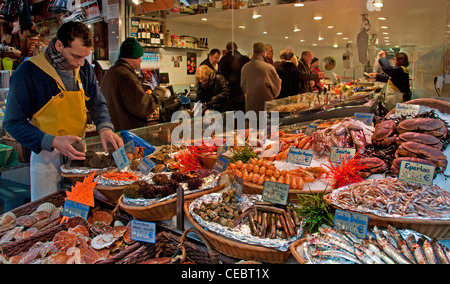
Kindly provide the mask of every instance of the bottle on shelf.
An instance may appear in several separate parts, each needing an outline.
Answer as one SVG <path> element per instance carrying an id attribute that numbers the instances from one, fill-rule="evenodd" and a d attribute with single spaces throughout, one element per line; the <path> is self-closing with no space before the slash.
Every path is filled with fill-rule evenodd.
<path id="1" fill-rule="evenodd" d="M 154 44 L 156 45 L 160 45 L 161 43 L 160 35 L 159 26 L 158 24 L 153 25 L 155 26 L 155 40 Z"/>
<path id="2" fill-rule="evenodd" d="M 146 33 L 146 44 L 151 44 L 151 31 L 149 27 L 149 24 L 147 24 Z"/>
<path id="3" fill-rule="evenodd" d="M 164 45 L 164 32 L 162 26 L 163 25 L 160 25 L 159 36 L 160 40 L 160 44 L 163 45 Z"/>
<path id="4" fill-rule="evenodd" d="M 208 49 L 208 40 L 209 39 L 205 38 L 205 44 L 204 48 L 207 49 Z"/>
<path id="5" fill-rule="evenodd" d="M 143 25 L 139 24 L 137 32 L 137 41 L 141 42 L 142 40 L 142 26 Z"/>
<path id="6" fill-rule="evenodd" d="M 151 24 L 151 39 L 150 44 L 154 45 L 156 40 L 156 36 L 154 26 L 155 25 Z"/>

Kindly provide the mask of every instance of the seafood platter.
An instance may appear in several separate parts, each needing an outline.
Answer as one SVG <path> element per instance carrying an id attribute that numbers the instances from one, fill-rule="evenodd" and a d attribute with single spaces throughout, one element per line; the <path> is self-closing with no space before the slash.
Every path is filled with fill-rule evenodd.
<path id="1" fill-rule="evenodd" d="M 276 206 L 261 200 L 261 195 L 243 195 L 238 199 L 233 188 L 221 193 L 211 193 L 185 203 L 184 209 L 189 220 L 200 233 L 207 239 L 214 249 L 230 257 L 273 263 L 285 263 L 290 256 L 289 245 L 300 238 L 303 233 L 303 224 L 290 205 L 282 206 Z"/>
<path id="2" fill-rule="evenodd" d="M 336 230 L 328 226 L 321 226 L 318 232 L 312 234 L 308 233 L 305 237 L 290 246 L 290 250 L 297 261 L 302 264 L 450 264 L 450 249 L 443 244 L 439 243 L 436 239 L 431 239 L 426 236 L 410 230 L 398 230 L 389 224 L 386 229 L 382 229 L 375 226 L 368 231 L 368 237 L 363 240 L 358 238 L 350 232 L 343 230 Z"/>

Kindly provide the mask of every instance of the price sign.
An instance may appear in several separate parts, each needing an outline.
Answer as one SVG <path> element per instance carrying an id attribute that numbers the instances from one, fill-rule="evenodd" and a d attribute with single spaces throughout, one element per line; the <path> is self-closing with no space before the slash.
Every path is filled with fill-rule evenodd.
<path id="1" fill-rule="evenodd" d="M 226 156 L 222 154 L 217 158 L 217 159 L 213 167 L 213 170 L 215 170 L 221 173 L 225 171 L 228 167 L 229 164 L 231 160 L 231 158 Z"/>
<path id="2" fill-rule="evenodd" d="M 114 152 L 112 153 L 114 160 L 117 166 L 119 171 L 121 170 L 130 164 L 130 161 L 127 155 L 123 146 L 119 148 Z"/>
<path id="3" fill-rule="evenodd" d="M 305 135 L 309 136 L 313 134 L 316 130 L 318 126 L 318 124 L 316 123 L 313 123 L 309 124 L 307 128 L 304 133 L 305 133 Z"/>
<path id="4" fill-rule="evenodd" d="M 287 156 L 286 161 L 287 162 L 288 162 L 305 166 L 310 166 L 314 155 L 314 151 L 310 150 L 299 149 L 297 148 L 291 147 Z"/>
<path id="5" fill-rule="evenodd" d="M 405 117 L 413 117 L 418 115 L 420 107 L 420 105 L 407 104 L 403 103 L 397 103 L 396 105 L 395 112 L 395 116 L 400 117 L 404 116 Z"/>
<path id="6" fill-rule="evenodd" d="M 234 181 L 231 188 L 235 190 L 235 194 L 239 199 L 242 195 L 242 191 L 244 183 L 244 182 L 243 178 L 241 178 L 235 175 L 234 177 Z"/>
<path id="7" fill-rule="evenodd" d="M 147 156 L 142 159 L 137 168 L 145 175 L 148 175 L 152 170 L 155 166 L 156 164 L 151 160 L 149 156 Z"/>
<path id="8" fill-rule="evenodd" d="M 130 230 L 131 234 L 130 236 L 132 240 L 146 242 L 151 243 L 155 243 L 156 237 L 156 227 L 155 223 L 149 222 L 139 221 L 135 220 L 131 220 L 130 223 Z"/>
<path id="9" fill-rule="evenodd" d="M 71 218 L 69 217 L 74 217 L 78 216 L 87 219 L 89 211 L 90 206 L 85 204 L 79 203 L 72 200 L 66 199 L 65 201 L 62 215 Z"/>
<path id="10" fill-rule="evenodd" d="M 369 222 L 369 217 L 365 215 L 355 213 L 336 209 L 334 219 L 334 228 L 340 230 L 345 230 L 354 234 L 361 239 L 365 239 L 367 235 L 368 226 Z"/>
<path id="11" fill-rule="evenodd" d="M 126 153 L 131 153 L 131 154 L 135 153 L 135 147 L 134 140 L 131 140 L 125 144 L 124 147 Z"/>
<path id="12" fill-rule="evenodd" d="M 274 203 L 282 205 L 286 205 L 287 204 L 288 196 L 290 185 L 286 184 L 277 183 L 268 181 L 265 181 L 263 188 L 262 196 L 262 200 L 268 202 Z"/>
<path id="13" fill-rule="evenodd" d="M 398 179 L 403 181 L 408 182 L 416 183 L 426 185 L 431 185 L 433 181 L 435 172 L 435 167 L 430 165 L 406 161 L 401 161 L 399 169 Z"/>
<path id="14" fill-rule="evenodd" d="M 340 163 L 339 164 L 343 161 L 340 159 L 346 159 L 348 160 L 352 158 L 356 155 L 357 150 L 354 148 L 348 148 L 336 147 L 332 147 L 330 154 L 330 162 L 336 163 Z"/>
<path id="15" fill-rule="evenodd" d="M 353 119 L 356 120 L 358 120 L 364 123 L 369 126 L 371 126 L 373 122 L 374 116 L 374 114 L 372 113 L 354 113 Z"/>

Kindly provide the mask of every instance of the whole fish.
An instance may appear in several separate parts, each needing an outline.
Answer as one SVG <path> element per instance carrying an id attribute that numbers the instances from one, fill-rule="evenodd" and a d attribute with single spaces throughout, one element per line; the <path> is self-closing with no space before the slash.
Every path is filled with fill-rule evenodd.
<path id="1" fill-rule="evenodd" d="M 400 264 L 409 264 L 412 262 L 407 258 L 405 257 L 402 252 L 392 245 L 385 237 L 381 235 L 381 231 L 375 226 L 373 229 L 373 231 L 376 237 L 376 239 L 380 245 L 383 251 L 396 262 Z"/>
<path id="2" fill-rule="evenodd" d="M 428 264 L 427 260 L 421 246 L 417 243 L 413 243 L 411 246 L 412 251 L 415 258 L 418 264 Z"/>
<path id="3" fill-rule="evenodd" d="M 310 255 L 315 256 L 326 256 L 338 258 L 341 258 L 357 264 L 361 264 L 363 263 L 354 256 L 348 253 L 338 250 L 329 250 L 327 251 L 316 251 L 310 252 Z"/>
<path id="4" fill-rule="evenodd" d="M 398 246 L 400 250 L 406 258 L 410 260 L 413 264 L 417 264 L 417 262 L 410 248 L 405 240 L 401 240 L 398 245 Z"/>
<path id="5" fill-rule="evenodd" d="M 372 251 L 368 248 L 363 245 L 357 245 L 359 246 L 355 247 L 355 254 L 363 263 L 367 264 L 371 263 L 372 264 L 385 264 L 385 262 L 378 256 Z"/>
<path id="6" fill-rule="evenodd" d="M 319 230 L 322 234 L 327 235 L 338 240 L 343 243 L 349 246 L 352 246 L 353 242 L 353 241 L 343 234 L 342 234 L 331 228 L 319 227 Z"/>
<path id="7" fill-rule="evenodd" d="M 432 239 L 431 243 L 436 254 L 440 264 L 450 264 L 450 261 L 447 256 L 445 252 L 442 247 L 436 239 Z"/>
<path id="8" fill-rule="evenodd" d="M 429 264 L 437 264 L 438 262 L 437 256 L 436 255 L 430 242 L 426 239 L 421 237 L 418 242 L 422 247 L 423 252 L 424 251 L 426 259 Z"/>
<path id="9" fill-rule="evenodd" d="M 370 239 L 363 242 L 365 246 L 366 246 L 379 257 L 387 264 L 395 264 L 395 261 L 391 258 L 383 251 L 377 246 L 376 240 L 372 239 Z"/>

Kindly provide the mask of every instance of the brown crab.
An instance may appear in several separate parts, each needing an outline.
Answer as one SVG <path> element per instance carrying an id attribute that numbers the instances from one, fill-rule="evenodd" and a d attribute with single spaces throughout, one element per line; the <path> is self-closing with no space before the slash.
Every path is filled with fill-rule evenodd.
<path id="1" fill-rule="evenodd" d="M 424 144 L 435 148 L 439 150 L 441 150 L 443 146 L 443 142 L 439 139 L 433 135 L 415 132 L 407 132 L 400 134 L 397 138 L 397 144 L 400 145 L 405 142 L 414 142 Z"/>
<path id="2" fill-rule="evenodd" d="M 407 132 L 418 132 L 432 135 L 438 138 L 443 138 L 447 137 L 448 131 L 444 121 L 434 118 L 410 118 L 412 119 L 407 119 L 399 123 L 397 130 L 400 134 Z"/>
<path id="3" fill-rule="evenodd" d="M 379 158 L 373 157 L 368 157 L 359 159 L 357 164 L 366 166 L 366 168 L 358 172 L 358 175 L 363 178 L 366 178 L 373 174 L 380 173 L 385 173 L 388 169 L 388 168 L 384 161 Z"/>
<path id="4" fill-rule="evenodd" d="M 391 120 L 386 120 L 379 123 L 375 126 L 375 129 L 372 138 L 372 144 L 379 146 L 389 146 L 395 143 L 396 141 L 397 134 L 396 133 L 397 124 L 395 121 Z"/>
<path id="5" fill-rule="evenodd" d="M 436 167 L 434 163 L 430 161 L 424 159 L 412 157 L 401 157 L 394 159 L 391 166 L 391 171 L 394 175 L 398 175 L 401 162 L 403 161 L 407 161 L 417 163 L 428 165 Z M 435 171 L 435 175 L 436 177 L 436 173 Z"/>
<path id="6" fill-rule="evenodd" d="M 443 152 L 433 147 L 418 143 L 414 142 L 405 142 L 400 145 L 395 153 L 395 158 L 404 157 L 410 157 L 421 158 L 433 162 L 436 167 L 441 168 L 444 172 L 448 164 L 447 157 Z"/>

